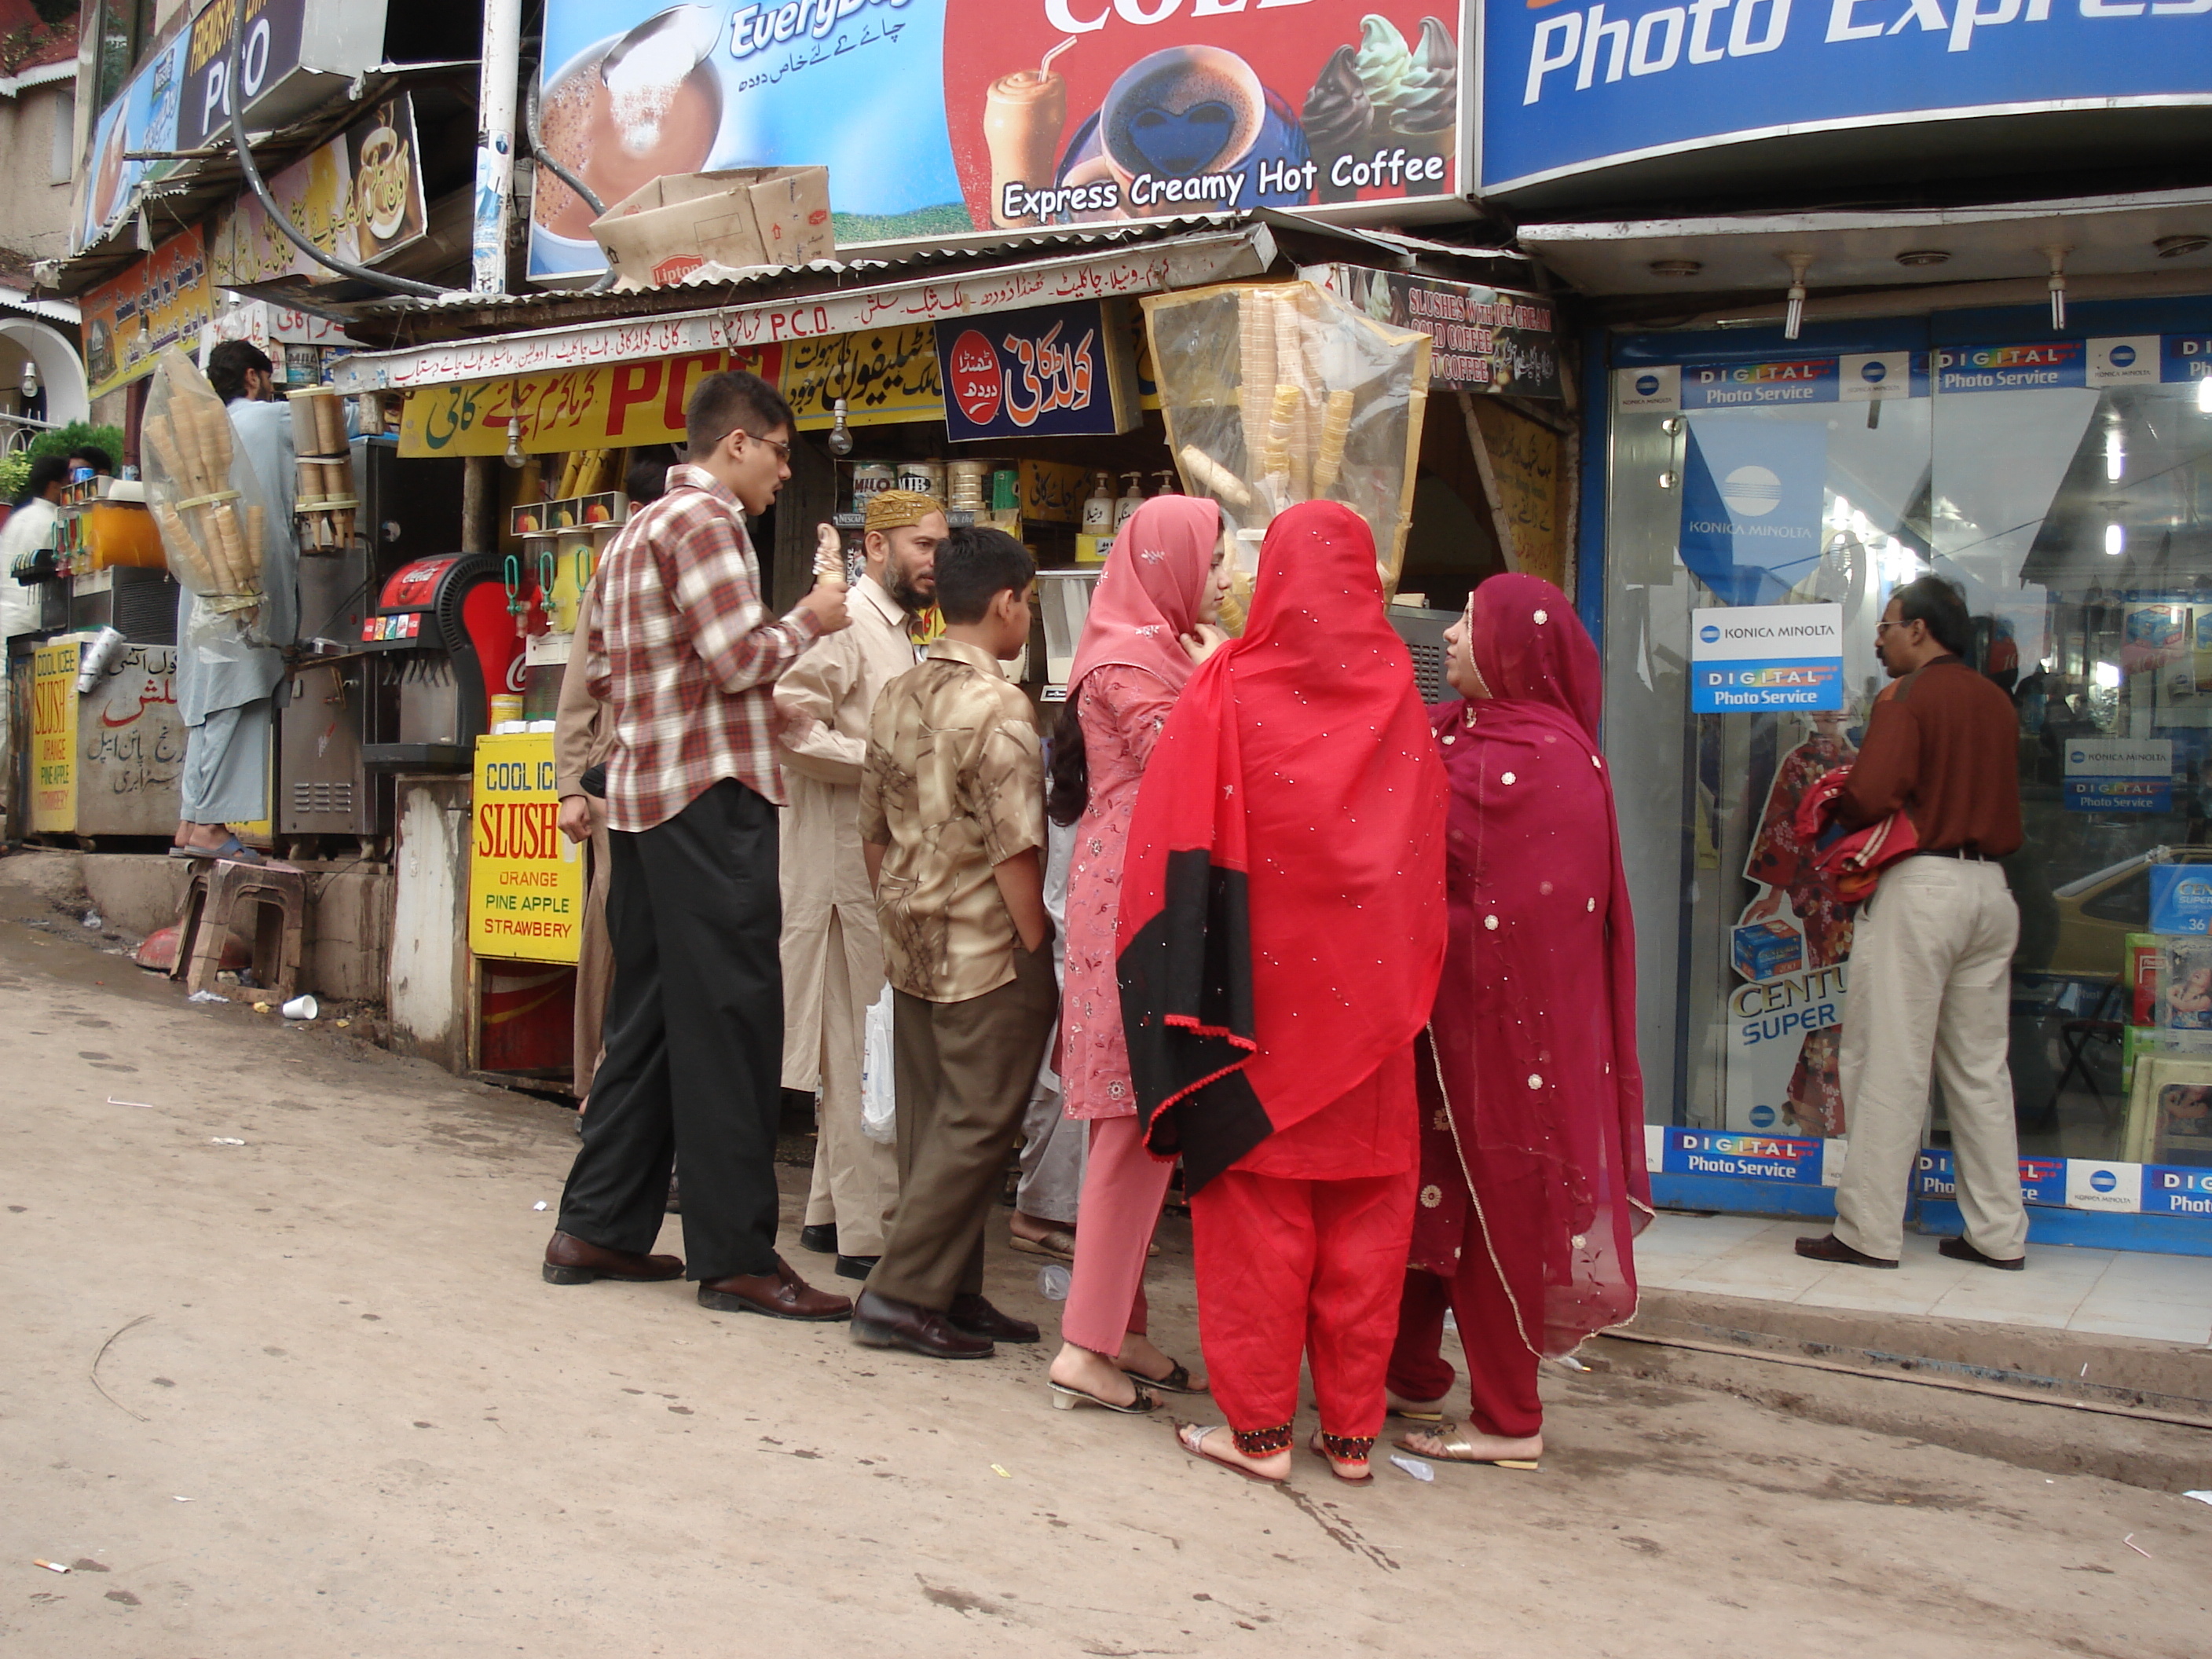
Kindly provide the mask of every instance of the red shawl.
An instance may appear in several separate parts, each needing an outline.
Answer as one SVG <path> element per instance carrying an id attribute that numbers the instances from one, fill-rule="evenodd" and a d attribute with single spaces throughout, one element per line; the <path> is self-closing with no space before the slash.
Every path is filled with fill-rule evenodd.
<path id="1" fill-rule="evenodd" d="M 1554 1356 L 1633 1313 L 1637 1296 L 1631 1242 L 1650 1215 L 1642 1085 L 1636 1046 L 1634 940 L 1610 787 L 1595 739 L 1601 672 L 1595 648 L 1559 588 L 1532 576 L 1509 574 L 1482 583 L 1469 605 L 1474 659 L 1492 698 L 1443 705 L 1433 713 L 1450 787 L 1448 893 L 1451 938 L 1418 1080 L 1423 1095 L 1423 1174 L 1413 1249 L 1413 1265 L 1450 1278 L 1493 1234 L 1539 1241 L 1543 1252 L 1544 1306 L 1516 1308 L 1518 1331 L 1483 1334 Z"/>
<path id="2" fill-rule="evenodd" d="M 1131 823 L 1117 936 L 1117 965 L 1133 1083 L 1150 1150 L 1182 1157 L 1191 1190 L 1360 1084 L 1418 1034 L 1432 999 L 1444 948 L 1443 825 L 1445 784 L 1404 646 L 1385 618 L 1371 534 L 1363 520 L 1339 503 L 1304 502 L 1275 518 L 1263 544 L 1248 628 L 1193 674 L 1152 752 Z"/>

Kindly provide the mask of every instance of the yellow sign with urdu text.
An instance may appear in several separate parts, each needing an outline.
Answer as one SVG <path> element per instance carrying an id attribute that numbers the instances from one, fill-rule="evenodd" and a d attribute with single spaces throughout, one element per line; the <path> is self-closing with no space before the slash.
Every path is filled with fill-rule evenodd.
<path id="1" fill-rule="evenodd" d="M 95 399 L 152 371 L 159 351 L 174 343 L 191 349 L 216 312 L 204 235 L 197 225 L 183 230 L 117 276 L 89 289 L 79 301 L 89 395 Z"/>
<path id="2" fill-rule="evenodd" d="M 31 731 L 32 789 L 30 826 L 34 831 L 64 833 L 75 831 L 77 813 L 76 770 L 75 758 L 78 702 L 75 684 L 79 666 L 80 641 L 72 640 L 37 647 L 33 657 Z"/>
<path id="3" fill-rule="evenodd" d="M 585 897 L 583 849 L 560 832 L 553 733 L 520 732 L 480 737 L 475 752 L 472 836 L 469 865 L 469 937 L 471 953 L 479 957 L 564 963 L 578 962 Z"/>
<path id="4" fill-rule="evenodd" d="M 824 429 L 833 425 L 835 400 L 846 399 L 848 425 L 860 426 L 943 419 L 944 404 L 933 325 L 927 323 L 797 340 L 787 343 L 780 388 L 792 408 L 798 430 Z"/>
<path id="5" fill-rule="evenodd" d="M 1564 586 L 1565 560 L 1560 536 L 1560 471 L 1562 442 L 1558 434 L 1489 398 L 1472 398 L 1470 408 L 1486 451 L 1498 500 L 1495 504 L 1512 538 L 1515 568 Z"/>
<path id="6" fill-rule="evenodd" d="M 403 458 L 501 454 L 507 449 L 510 428 L 520 418 L 520 447 L 526 454 L 684 442 L 685 406 L 691 392 L 704 375 L 728 368 L 748 370 L 772 381 L 778 378 L 783 347 L 773 344 L 757 349 L 714 350 L 513 379 L 434 386 L 410 392 L 401 422 L 399 453 Z"/>

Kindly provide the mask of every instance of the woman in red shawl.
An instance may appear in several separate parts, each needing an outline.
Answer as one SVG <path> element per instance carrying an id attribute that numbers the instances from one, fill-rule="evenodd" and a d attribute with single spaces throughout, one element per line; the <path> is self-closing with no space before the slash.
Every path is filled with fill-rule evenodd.
<path id="1" fill-rule="evenodd" d="M 1310 1356 L 1322 1431 L 1313 1443 L 1340 1478 L 1361 1481 L 1385 1412 L 1384 1378 L 1413 1219 L 1418 1144 L 1413 1045 L 1432 1001 L 1443 955 L 1443 775 L 1404 646 L 1386 621 L 1371 534 L 1342 504 L 1307 501 L 1276 517 L 1264 540 L 1248 628 L 1191 676 L 1152 753 L 1129 833 L 1118 933 L 1123 1024 L 1146 1144 L 1157 1156 L 1182 1156 L 1192 1208 L 1203 1352 L 1228 1426 L 1178 1428 L 1185 1449 L 1270 1482 L 1288 1475 L 1302 1352 Z"/>
<path id="2" fill-rule="evenodd" d="M 1465 696 L 1432 713 L 1450 788 L 1448 852 L 1449 947 L 1419 1062 L 1422 1158 L 1413 1241 L 1389 1377 L 1393 1411 L 1437 1423 L 1399 1442 L 1419 1455 L 1443 1461 L 1520 1462 L 1541 1455 L 1539 1357 L 1565 1355 L 1592 1332 L 1630 1317 L 1637 1299 L 1631 1241 L 1650 1215 L 1636 1032 L 1632 931 L 1608 776 L 1597 745 L 1599 663 L 1595 647 L 1558 587 L 1517 573 L 1484 581 L 1448 635 L 1449 683 Z M 1440 1354 L 1446 1305 L 1455 1311 L 1470 1372 L 1471 1422 L 1466 1431 L 1439 1419 L 1455 1373 Z"/>
<path id="3" fill-rule="evenodd" d="M 1224 640 L 1215 623 L 1226 584 L 1218 506 L 1206 498 L 1161 495 L 1143 503 L 1120 530 L 1094 596 L 1069 678 L 1068 702 L 1079 744 L 1055 747 L 1052 811 L 1059 822 L 1080 807 L 1068 880 L 1060 1060 L 1066 1116 L 1090 1123 L 1071 1288 L 1063 1310 L 1061 1349 L 1048 1370 L 1052 1402 L 1064 1410 L 1085 1402 L 1134 1413 L 1157 1406 L 1151 1388 L 1193 1394 L 1206 1385 L 1149 1340 L 1142 1274 L 1173 1165 L 1147 1155 L 1129 1075 L 1115 963 L 1125 842 L 1140 781 L 1170 711 L 1194 671 Z"/>

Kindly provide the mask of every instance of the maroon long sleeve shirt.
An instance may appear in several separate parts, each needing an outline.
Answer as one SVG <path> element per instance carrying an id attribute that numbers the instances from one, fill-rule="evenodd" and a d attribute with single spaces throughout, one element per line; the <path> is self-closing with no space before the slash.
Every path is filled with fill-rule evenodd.
<path id="1" fill-rule="evenodd" d="M 2017 716 L 2006 693 L 1955 656 L 1947 654 L 1901 678 L 1874 707 L 1856 763 L 1837 805 L 1837 816 L 1849 828 L 1863 827 L 1902 808 L 1922 848 L 1935 850 L 1966 849 L 1999 858 L 2017 850 L 2023 839 L 2018 786 Z"/>

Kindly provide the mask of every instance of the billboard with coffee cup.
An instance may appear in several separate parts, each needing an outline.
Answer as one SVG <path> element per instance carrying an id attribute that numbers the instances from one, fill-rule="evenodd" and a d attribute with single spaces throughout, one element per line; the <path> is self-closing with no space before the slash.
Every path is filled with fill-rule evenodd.
<path id="1" fill-rule="evenodd" d="M 1449 207 L 1461 193 L 1462 31 L 1459 0 L 725 0 L 672 6 L 645 0 L 547 0 L 541 122 L 543 144 L 609 204 L 663 174 L 744 167 L 826 166 L 838 245 L 1189 216 L 1264 206 L 1329 206 L 1355 222 L 1370 203 L 1377 217 L 1403 220 L 1413 203 Z M 601 269 L 587 206 L 546 179 L 533 206 L 532 276 L 561 282 Z"/>

